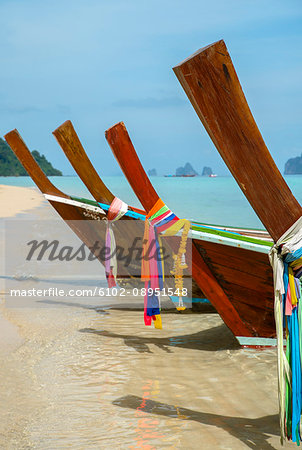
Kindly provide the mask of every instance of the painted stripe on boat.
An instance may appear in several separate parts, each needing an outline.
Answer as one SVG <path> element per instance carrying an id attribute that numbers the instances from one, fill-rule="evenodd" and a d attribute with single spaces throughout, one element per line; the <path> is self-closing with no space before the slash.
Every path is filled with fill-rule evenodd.
<path id="1" fill-rule="evenodd" d="M 73 206 L 79 207 L 90 211 L 105 215 L 105 211 L 99 206 L 94 206 L 90 204 L 86 203 L 84 203 L 74 200 L 57 196 L 46 194 L 44 194 L 44 196 L 47 200 L 67 204 Z"/>
<path id="2" fill-rule="evenodd" d="M 207 233 L 215 234 L 219 235 L 223 237 L 230 237 L 234 239 L 242 241 L 246 241 L 257 244 L 268 246 L 272 246 L 274 242 L 261 239 L 258 239 L 258 237 L 246 235 L 243 235 L 239 233 L 235 233 L 221 230 L 207 227 L 196 227 L 193 225 L 191 225 L 191 229 L 197 231 L 203 231 Z"/>
<path id="3" fill-rule="evenodd" d="M 262 240 L 270 242 L 274 242 L 273 241 L 270 237 L 267 232 L 263 231 L 264 232 L 255 232 L 252 230 L 242 228 L 229 228 L 217 226 L 210 226 L 206 224 L 198 224 L 196 225 L 193 221 L 191 225 L 197 228 L 204 228 L 216 230 L 234 234 L 236 235 L 245 236 L 250 238 L 254 238 L 258 240 Z"/>
<path id="4" fill-rule="evenodd" d="M 241 346 L 260 346 L 264 347 L 265 346 L 269 347 L 273 347 L 277 345 L 277 339 L 275 338 L 268 338 L 254 337 L 236 336 L 236 338 Z"/>
<path id="5" fill-rule="evenodd" d="M 209 300 L 205 298 L 196 298 L 186 297 L 182 297 L 183 303 L 196 303 L 207 304 L 211 304 Z M 179 297 L 175 296 L 170 296 L 170 299 L 174 302 L 172 303 L 176 303 L 179 301 Z"/>
<path id="6" fill-rule="evenodd" d="M 256 244 L 251 242 L 238 240 L 213 234 L 207 234 L 209 233 L 193 230 L 191 230 L 188 235 L 190 238 L 208 242 L 211 242 L 223 245 L 226 245 L 234 247 L 241 248 L 267 254 L 270 251 L 271 247 L 266 245 Z"/>
<path id="7" fill-rule="evenodd" d="M 263 253 L 268 253 L 271 247 L 265 243 L 258 244 L 254 242 L 250 241 L 248 236 L 236 235 L 237 239 L 234 239 L 235 233 L 230 232 L 229 237 L 225 236 L 221 236 L 218 231 L 211 229 L 211 232 L 209 232 L 198 230 L 191 230 L 189 233 L 189 237 L 200 240 L 216 243 L 223 245 L 228 245 L 234 247 L 242 248 Z M 110 207 L 110 205 L 102 203 L 98 203 L 90 200 L 82 199 L 77 199 L 76 197 L 72 197 L 80 204 L 80 200 L 84 200 L 88 202 L 81 204 L 85 205 L 93 207 L 92 204 L 99 205 L 103 210 L 108 211 Z M 145 220 L 145 215 L 141 214 L 134 211 L 128 210 L 125 215 L 136 219 Z M 202 227 L 207 228 L 203 224 Z M 222 234 L 227 234 L 227 231 Z M 254 238 L 250 238 L 251 240 Z"/>
<path id="8" fill-rule="evenodd" d="M 210 224 L 201 222 L 197 222 L 193 220 L 192 219 L 192 224 L 197 226 L 200 225 L 207 227 L 213 228 L 217 228 L 219 229 L 229 231 L 227 230 L 238 232 L 250 232 L 254 234 L 263 234 L 269 236 L 268 232 L 265 230 L 256 229 L 252 228 L 247 228 L 231 226 L 215 224 Z"/>

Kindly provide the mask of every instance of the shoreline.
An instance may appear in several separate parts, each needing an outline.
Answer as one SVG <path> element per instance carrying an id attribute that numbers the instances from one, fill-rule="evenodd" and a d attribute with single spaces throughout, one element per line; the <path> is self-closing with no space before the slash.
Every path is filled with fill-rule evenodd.
<path id="1" fill-rule="evenodd" d="M 1 400 L 0 448 L 142 448 L 177 448 L 199 449 L 201 441 L 204 448 L 238 449 L 247 448 L 280 449 L 279 442 L 276 365 L 275 350 L 243 350 L 234 345 L 234 338 L 217 314 L 165 314 L 163 328 L 160 332 L 144 325 L 142 311 L 132 310 L 125 311 L 109 297 L 103 299 L 84 297 L 68 300 L 56 299 L 39 299 L 21 308 L 10 308 L 4 304 L 5 293 L 0 287 L 0 355 L 2 362 L 0 373 L 2 382 L 0 392 Z M 22 213 L 37 222 L 41 219 L 58 217 L 36 189 L 0 186 L 0 198 L 13 203 L 14 209 L 6 210 L 1 202 L 0 216 Z M 4 221 L 0 219 L 0 253 L 4 256 Z M 102 275 L 98 266 L 89 268 L 89 275 L 93 270 L 99 281 Z M 20 259 L 18 252 L 19 235 L 14 242 L 16 250 L 16 265 Z M 61 220 L 62 227 L 69 237 L 70 231 Z M 58 231 L 49 229 L 50 237 Z M 8 193 L 14 191 L 15 201 Z M 52 282 L 49 278 L 42 283 Z"/>
<path id="2" fill-rule="evenodd" d="M 42 205 L 44 198 L 42 194 L 34 187 L 22 187 L 6 185 L 0 185 L 0 222 L 5 220 L 5 219 L 14 217 L 21 213 L 29 213 L 36 208 Z M 6 318 L 4 314 L 5 302 L 4 298 L 5 294 L 3 280 L 0 285 L 0 356 L 8 355 L 22 345 L 24 341 L 20 335 L 18 327 Z M 4 231 L 2 226 L 1 228 L 0 251 L 3 256 L 5 253 Z M 5 257 L 2 257 L 1 264 L 3 274 L 4 272 Z"/>
<path id="3" fill-rule="evenodd" d="M 22 187 L 6 185 L 0 185 L 0 220 L 3 219 L 16 216 L 18 214 L 28 212 L 32 210 L 41 205 L 44 199 L 43 195 L 34 187 Z"/>

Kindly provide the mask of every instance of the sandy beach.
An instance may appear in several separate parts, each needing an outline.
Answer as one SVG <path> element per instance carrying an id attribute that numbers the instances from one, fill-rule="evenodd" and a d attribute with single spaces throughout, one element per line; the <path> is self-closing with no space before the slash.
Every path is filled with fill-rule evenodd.
<path id="1" fill-rule="evenodd" d="M 21 187 L 0 185 L 0 221 L 6 218 L 13 217 L 17 215 L 33 209 L 41 205 L 44 199 L 41 193 L 36 188 L 25 188 Z M 12 323 L 4 319 L 0 312 L 0 355 L 11 352 L 13 349 L 18 347 L 23 341 L 20 335 L 18 334 L 17 329 Z M 1 255 L 4 255 L 4 231 L 2 226 L 0 232 L 1 239 L 0 242 Z M 4 299 L 3 284 L 1 281 L 0 286 L 1 299 L 0 304 Z M 2 272 L 3 272 L 4 261 L 3 258 L 1 262 Z"/>
<path id="2" fill-rule="evenodd" d="M 23 213 L 39 206 L 40 206 L 44 199 L 42 195 L 37 189 L 33 188 L 27 188 L 23 187 L 11 186 L 0 185 L 0 218 L 14 217 L 17 214 Z"/>
<path id="3" fill-rule="evenodd" d="M 1 292 L 1 321 L 0 448 L 11 449 L 186 449 L 281 449 L 279 436 L 276 365 L 276 350 L 270 349 L 261 351 L 241 349 L 217 314 L 163 314 L 163 330 L 144 327 L 141 311 L 127 307 L 127 301 L 114 298 L 36 299 L 22 307 L 12 306 L 3 288 Z M 0 186 L 1 214 L 3 218 L 20 213 L 35 220 L 37 227 L 42 219 L 55 217 L 54 212 L 35 189 Z M 61 286 L 65 283 L 73 268 L 55 283 Z M 35 282 L 43 285 L 44 281 L 37 275 Z M 104 278 L 102 268 L 97 266 L 100 278 Z M 32 280 L 18 281 L 27 287 Z M 286 444 L 284 448 L 293 448 L 295 444 Z M 0 244 L 4 249 L 4 232 Z"/>

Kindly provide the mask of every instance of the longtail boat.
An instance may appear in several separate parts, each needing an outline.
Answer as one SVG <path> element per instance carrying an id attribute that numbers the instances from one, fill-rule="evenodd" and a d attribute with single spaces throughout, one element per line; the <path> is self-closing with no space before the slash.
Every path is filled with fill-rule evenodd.
<path id="1" fill-rule="evenodd" d="M 274 162 L 266 146 L 248 105 L 224 41 L 221 40 L 196 52 L 173 69 L 201 121 L 247 199 L 275 242 L 269 256 L 273 268 L 275 293 L 274 302 L 278 349 L 278 376 L 281 442 L 286 438 L 299 444 L 301 440 L 300 425 L 302 406 L 301 397 L 302 379 L 301 355 L 302 351 L 301 331 L 302 327 L 301 302 L 302 228 L 302 208 L 290 190 Z M 286 338 L 286 352 L 284 352 L 284 338 Z"/>
<path id="2" fill-rule="evenodd" d="M 244 322 L 238 333 L 238 322 L 235 309 L 227 297 L 230 293 L 224 288 L 217 292 L 217 281 L 213 276 L 213 262 L 207 257 L 212 247 L 217 252 L 217 246 L 223 241 L 226 245 L 225 261 L 222 260 L 220 249 L 219 263 L 224 265 L 227 258 L 233 261 L 238 257 L 238 250 L 259 249 L 263 251 L 270 246 L 269 237 L 260 231 L 231 228 L 219 228 L 205 224 L 193 223 L 190 235 L 194 238 L 194 241 L 203 242 L 202 251 L 207 250 L 207 254 L 203 253 L 203 271 L 200 277 L 200 260 L 199 267 L 195 264 L 195 273 L 199 279 L 199 283 L 194 279 L 193 296 L 203 297 L 202 291 L 209 298 L 229 327 L 240 340 L 243 345 L 249 345 L 250 341 L 243 339 L 250 336 L 269 337 L 274 337 L 274 329 L 268 327 L 269 320 L 268 308 L 265 309 L 266 315 L 259 321 L 254 321 L 251 325 L 251 333 L 247 328 Z M 41 170 L 36 169 L 37 165 L 18 133 L 14 131 L 5 136 L 7 141 L 13 149 L 20 160 L 40 189 L 65 220 L 81 220 L 87 216 L 87 208 L 94 209 L 93 213 L 107 213 L 110 206 L 110 200 L 115 197 L 104 184 L 94 169 L 85 152 L 72 126 L 71 121 L 67 121 L 53 133 L 82 179 L 96 200 L 95 202 L 67 196 L 52 185 Z M 93 234 L 89 226 L 84 223 L 85 232 L 82 226 L 72 223 L 73 229 L 90 248 L 95 239 L 104 241 L 104 230 L 101 237 L 99 228 Z M 133 208 L 129 208 L 127 215 L 135 219 L 144 219 L 144 211 Z M 263 280 L 258 280 L 258 285 L 255 285 L 252 294 L 256 294 Z M 244 292 L 244 302 L 250 310 L 249 300 Z M 249 277 L 254 284 L 253 272 L 250 271 Z M 230 277 L 234 276 L 234 271 L 229 266 Z M 139 276 L 139 268 L 136 267 L 135 276 Z M 77 211 L 77 215 L 70 215 L 70 211 Z M 241 301 L 240 295 L 237 291 L 237 298 Z M 213 261 L 217 260 L 217 254 L 214 255 Z M 232 320 L 226 316 L 232 314 Z M 232 279 L 225 281 L 230 284 Z M 256 345 L 263 342 L 258 340 Z M 221 297 L 226 305 L 221 302 Z M 218 298 L 220 304 L 216 303 Z M 207 277 L 203 278 L 204 273 Z"/>
<path id="3" fill-rule="evenodd" d="M 249 238 L 246 245 L 232 238 L 213 241 L 197 233 L 193 224 L 191 233 L 192 241 L 192 276 L 195 281 L 202 289 L 207 297 L 217 310 L 226 324 L 238 339 L 242 345 L 271 345 L 275 342 L 269 338 L 275 338 L 275 329 L 273 313 L 273 285 L 271 268 L 267 254 L 271 247 L 271 242 L 256 242 Z M 159 197 L 146 174 L 137 155 L 124 124 L 121 122 L 106 131 L 106 138 L 120 166 L 132 188 L 147 212 L 151 210 L 158 201 Z"/>
<path id="4" fill-rule="evenodd" d="M 70 122 L 69 120 L 54 132 L 55 136 L 95 199 L 95 201 L 70 197 L 58 190 L 47 178 L 39 168 L 16 129 L 6 135 L 6 140 L 41 191 L 64 220 L 68 220 L 68 224 L 90 249 L 96 240 L 104 242 L 105 229 L 99 225 L 83 222 L 83 219 L 100 218 L 104 218 L 110 207 L 110 200 L 115 197 L 104 184 L 94 169 L 85 152 Z M 198 223 L 192 223 L 191 236 L 197 241 L 203 241 L 203 250 L 208 246 L 216 246 L 223 240 L 227 247 L 227 253 L 226 258 L 231 258 L 234 262 L 234 249 L 246 250 L 250 248 L 266 249 L 270 244 L 269 237 L 261 231 L 221 227 L 212 226 Z M 249 341 L 244 340 L 244 337 L 254 336 L 265 337 L 274 337 L 274 330 L 268 328 L 267 312 L 264 320 L 252 323 L 252 333 L 247 332 L 245 326 L 238 332 L 236 321 L 226 318 L 225 312 L 221 310 L 221 303 L 217 306 L 217 298 L 229 302 L 222 290 L 217 292 L 217 286 L 213 281 L 211 261 L 206 256 L 203 260 L 204 268 L 207 278 L 200 277 L 199 284 L 194 277 L 193 295 L 200 298 L 205 296 L 209 298 L 235 335 L 241 337 L 240 341 L 244 345 L 249 345 Z M 127 216 L 139 222 L 145 218 L 144 211 L 129 207 Z M 131 276 L 139 277 L 139 266 L 129 271 Z M 227 311 L 229 306 L 227 303 L 225 310 L 234 315 L 234 310 Z M 214 289 L 216 289 L 214 302 L 212 298 Z M 84 223 L 76 223 L 77 219 Z M 210 278 L 210 290 L 208 283 Z"/>
<path id="5" fill-rule="evenodd" d="M 246 197 L 266 229 L 276 242 L 280 237 L 302 214 L 302 208 L 292 193 L 278 169 L 266 146 L 248 105 L 234 67 L 224 41 L 221 40 L 200 50 L 182 62 L 173 69 L 188 97 L 214 144 Z"/>
<path id="6" fill-rule="evenodd" d="M 83 198 L 67 195 L 52 184 L 37 163 L 17 130 L 13 130 L 6 134 L 5 138 L 10 147 L 44 196 L 59 215 L 67 224 L 79 238 L 103 265 L 105 266 L 104 253 L 100 252 L 100 248 L 104 246 L 108 211 L 108 205 L 104 204 L 105 209 L 102 208 L 98 202 Z M 120 285 L 129 282 L 131 278 L 137 283 L 140 277 L 140 264 L 132 261 L 127 269 L 124 264 L 118 270 L 118 277 Z M 103 183 L 100 193 L 102 201 L 108 202 L 115 197 Z M 127 242 L 122 235 L 117 234 L 118 243 L 125 248 Z M 138 210 L 134 213 L 131 208 L 126 214 L 130 216 L 135 213 L 136 218 L 140 217 Z"/>
<path id="7" fill-rule="evenodd" d="M 54 131 L 53 134 L 72 166 L 95 200 L 97 204 L 102 206 L 106 212 L 109 206 L 115 197 L 108 188 L 91 162 L 77 134 L 71 121 L 67 120 Z M 223 235 L 224 232 L 235 233 L 239 235 L 266 241 L 272 240 L 267 232 L 262 230 L 235 227 L 202 223 L 193 221 L 192 230 L 201 231 L 203 228 L 214 235 Z M 145 210 L 128 205 L 129 213 L 134 212 L 125 216 L 134 219 L 143 219 L 146 214 Z"/>
<path id="8" fill-rule="evenodd" d="M 256 213 L 269 233 L 232 228 L 212 226 L 193 222 L 189 234 L 192 241 L 192 279 L 203 291 L 242 345 L 255 346 L 274 343 L 271 339 L 275 334 L 273 311 L 274 305 L 278 343 L 278 359 L 281 438 L 291 439 L 297 443 L 301 440 L 300 429 L 302 379 L 301 374 L 301 340 L 302 318 L 299 302 L 301 293 L 299 280 L 302 276 L 302 209 L 279 172 L 264 142 L 246 101 L 236 73 L 224 42 L 219 41 L 200 50 L 174 68 L 176 74 L 198 115 L 218 150 Z M 85 164 L 78 172 L 94 197 L 96 202 L 67 196 L 52 185 L 49 180 L 45 180 L 16 130 L 7 135 L 6 139 L 38 186 L 64 220 L 81 220 L 90 214 L 105 217 L 115 199 L 96 173 L 71 128 L 59 128 L 53 133 L 77 170 L 77 158 L 81 155 Z M 148 229 L 148 222 L 163 209 L 178 220 L 159 197 L 143 169 L 124 124 L 120 122 L 106 131 L 106 138 L 124 173 L 146 212 L 132 208 L 127 213 L 131 219 L 144 220 Z M 71 227 L 87 246 L 100 236 L 99 230 L 75 225 Z M 284 323 L 286 324 L 287 353 L 283 352 Z M 272 272 L 270 262 L 274 271 L 274 294 Z"/>
<path id="9" fill-rule="evenodd" d="M 104 183 L 96 172 L 83 147 L 70 121 L 66 121 L 53 132 L 61 147 L 75 170 L 97 202 L 104 201 L 102 195 Z M 228 245 L 232 246 L 258 247 L 270 245 L 270 238 L 268 234 L 262 231 L 231 228 L 225 228 L 214 226 L 204 225 L 206 224 L 193 223 L 191 230 L 191 235 L 195 236 L 199 241 L 201 239 L 212 242 L 220 242 L 223 240 Z M 128 240 L 143 233 L 142 223 L 133 223 L 127 228 Z M 200 297 L 202 294 L 200 290 L 204 292 L 205 280 L 204 282 L 197 284 L 194 280 L 193 285 L 193 297 Z M 101 203 L 101 205 L 104 209 L 109 206 Z M 168 285 L 171 285 L 172 280 L 168 279 Z M 145 214 L 143 210 L 139 210 L 140 214 Z M 131 222 L 135 219 L 134 215 Z M 140 220 L 135 221 L 140 222 Z"/>
<path id="10" fill-rule="evenodd" d="M 101 179 L 90 162 L 70 121 L 66 121 L 53 133 L 76 170 L 96 200 L 91 200 L 67 195 L 52 184 L 38 165 L 17 130 L 13 130 L 5 135 L 5 139 L 23 166 L 44 196 L 61 217 L 89 249 L 94 248 L 96 242 L 100 244 L 97 248 L 106 245 L 105 239 L 106 227 L 110 205 L 115 197 Z M 123 223 L 122 230 L 115 228 L 115 236 L 119 247 L 127 248 L 128 244 L 137 238 L 142 238 L 144 229 L 145 211 L 129 206 L 124 218 L 131 223 Z M 133 287 L 140 285 L 140 261 L 132 260 L 127 269 L 122 262 L 118 268 L 118 281 L 121 286 L 129 285 Z M 209 311 L 210 308 L 202 303 L 194 303 L 192 308 L 198 311 Z M 194 286 L 194 297 L 201 299 L 205 296 L 198 286 Z M 104 260 L 97 251 L 96 255 L 101 263 L 105 265 Z M 173 280 L 167 278 L 166 283 L 167 287 L 172 286 Z M 243 235 L 249 230 L 242 230 Z"/>
<path id="11" fill-rule="evenodd" d="M 97 203 L 103 208 L 108 211 L 108 217 L 110 221 L 111 204 L 117 199 L 112 197 L 112 195 L 95 169 L 87 155 L 75 130 L 70 120 L 67 120 L 53 132 L 53 134 L 73 167 Z M 141 218 L 145 219 L 145 212 L 136 208 L 127 206 L 127 210 L 132 212 L 131 217 L 124 214 L 122 224 L 116 222 L 115 235 L 119 230 L 127 242 L 129 248 L 136 241 L 142 248 L 143 242 L 144 228 L 144 224 Z M 174 285 L 172 277 L 165 276 L 165 286 L 170 289 Z M 204 296 L 197 285 L 195 288 L 194 295 L 200 298 Z M 171 268 L 172 258 L 169 258 Z"/>

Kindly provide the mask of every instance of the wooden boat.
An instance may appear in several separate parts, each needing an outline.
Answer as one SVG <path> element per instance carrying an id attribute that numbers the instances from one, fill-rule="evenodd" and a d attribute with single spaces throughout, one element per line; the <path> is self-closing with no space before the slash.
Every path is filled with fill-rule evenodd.
<path id="1" fill-rule="evenodd" d="M 14 131 L 5 136 L 7 141 L 42 192 L 63 218 L 72 222 L 68 223 L 87 246 L 91 247 L 96 240 L 104 240 L 104 228 L 101 234 L 99 224 L 92 234 L 90 220 L 87 224 L 82 220 L 89 218 L 87 209 L 91 208 L 90 214 L 100 214 L 103 218 L 110 205 L 110 201 L 114 196 L 103 183 L 91 164 L 70 122 L 68 121 L 54 132 L 61 145 L 84 182 L 97 201 L 69 197 L 54 187 L 39 168 L 18 133 Z M 264 248 L 270 245 L 268 236 L 261 231 L 240 229 L 193 223 L 191 233 L 196 239 L 216 245 L 223 240 L 227 243 L 229 252 L 234 252 L 234 248 L 245 247 L 245 249 L 256 246 Z M 200 298 L 205 296 L 202 286 L 207 283 L 207 279 L 202 279 L 199 284 L 194 283 L 193 295 Z M 131 207 L 128 215 L 140 222 L 144 217 L 144 211 Z M 135 276 L 138 276 L 139 268 L 136 267 Z M 258 335 L 263 336 L 263 332 L 260 328 Z M 76 219 L 84 223 L 77 224 Z M 133 276 L 133 268 L 130 272 L 130 276 Z"/>
<path id="2" fill-rule="evenodd" d="M 71 122 L 67 121 L 53 133 L 58 136 L 61 132 L 61 144 L 69 158 L 74 165 L 94 197 L 104 203 L 66 195 L 52 184 L 37 164 L 17 130 L 13 130 L 5 136 L 8 143 L 37 186 L 52 206 L 79 238 L 85 243 L 88 248 L 92 248 L 96 242 L 104 243 L 105 227 L 104 220 L 110 206 L 110 201 L 114 196 L 100 178 L 91 164 L 72 126 Z M 245 237 L 253 234 L 254 238 L 261 239 L 268 238 L 256 230 L 250 230 L 222 227 L 218 229 L 216 225 L 205 225 L 196 223 L 193 232 L 207 232 L 212 240 L 235 234 Z M 145 216 L 145 211 L 130 206 L 126 216 L 131 220 L 135 219 L 136 233 L 142 233 Z M 136 284 L 140 275 L 140 267 L 131 265 L 129 269 L 129 276 Z M 204 298 L 204 294 L 196 284 L 193 290 L 193 296 L 199 299 Z M 123 269 L 123 274 L 119 276 L 119 284 L 123 285 L 128 284 L 127 275 Z M 202 305 L 194 303 L 192 308 L 200 311 L 206 310 Z M 69 146 L 65 145 L 62 141 L 65 134 L 69 136 Z M 98 258 L 103 265 L 103 259 Z M 69 153 L 73 152 L 74 157 Z M 76 165 L 75 161 L 81 164 Z"/>
<path id="3" fill-rule="evenodd" d="M 88 157 L 70 120 L 68 120 L 56 129 L 53 133 L 62 149 L 80 178 L 96 201 L 103 209 L 108 210 L 112 200 L 110 196 L 103 195 L 105 185 L 96 171 Z M 118 235 L 122 235 L 126 242 L 123 247 L 127 248 L 135 242 L 142 246 L 144 231 L 144 223 L 141 219 L 145 219 L 145 212 L 136 208 L 129 207 L 133 214 L 124 216 L 122 223 L 116 223 L 115 230 Z M 165 284 L 168 289 L 174 287 L 174 280 L 170 277 L 166 277 Z M 205 297 L 197 285 L 195 286 L 194 295 L 199 298 Z M 139 270 L 135 272 L 138 277 L 140 276 L 140 266 Z M 171 256 L 170 261 L 171 268 L 173 260 Z M 118 229 L 121 232 L 117 233 Z"/>
<path id="4" fill-rule="evenodd" d="M 66 122 L 63 126 L 59 127 L 54 133 L 67 154 L 83 180 L 96 199 L 108 203 L 102 203 L 103 213 L 108 210 L 110 200 L 113 196 L 96 173 L 89 160 L 84 165 L 86 155 L 76 135 L 70 122 Z M 67 204 L 69 203 L 68 210 L 76 210 L 80 209 L 81 213 L 76 217 L 72 215 L 73 219 L 83 219 L 83 212 L 80 207 L 88 204 L 92 207 L 96 208 L 100 208 L 100 202 L 93 202 L 73 197 L 65 198 L 68 197 L 52 185 L 42 172 L 45 179 L 41 185 L 41 171 L 33 170 L 37 164 L 29 157 L 30 153 L 27 149 L 27 157 L 25 157 L 26 152 L 24 151 L 25 145 L 16 131 L 9 133 L 6 137 L 8 142 L 11 146 L 40 189 L 46 196 L 46 197 L 61 215 L 66 220 L 66 214 Z M 230 253 L 236 248 L 243 250 L 259 247 L 263 249 L 270 245 L 267 235 L 260 231 L 254 230 L 254 231 L 232 228 L 221 228 L 217 230 L 216 226 L 193 223 L 191 234 L 198 241 L 209 242 L 203 246 L 214 244 L 214 247 L 223 240 L 227 246 Z M 206 286 L 213 304 L 211 289 L 216 288 L 214 298 L 222 299 L 229 302 L 222 290 L 217 292 L 217 286 L 213 281 L 213 277 L 211 271 L 203 261 L 205 265 L 202 273 L 207 275 L 206 279 L 200 278 L 199 283 L 195 285 L 195 295 L 199 297 L 203 296 L 199 288 Z M 263 324 L 257 330 L 257 325 L 254 324 L 253 334 L 257 336 L 271 336 Z M 76 232 L 86 244 L 88 238 L 82 235 L 86 233 L 89 235 L 88 245 L 91 246 L 91 233 L 89 228 L 84 231 L 77 228 Z M 129 213 L 135 219 L 143 218 L 143 211 L 131 207 Z M 239 327 L 231 325 L 230 327 L 236 336 L 240 335 L 236 331 Z M 65 212 L 62 215 L 62 208 L 58 207 L 58 203 L 62 203 L 64 198 L 64 208 Z M 266 326 L 268 322 L 267 317 L 264 321 Z M 247 337 L 241 330 L 241 336 Z M 73 205 L 69 202 L 80 202 Z M 210 289 L 207 285 L 210 279 Z M 229 310 L 234 314 L 234 308 Z M 245 332 L 248 336 L 252 333 Z M 218 309 L 221 309 L 221 305 L 218 305 Z M 100 239 L 99 233 L 96 238 Z M 247 341 L 241 340 L 242 344 Z M 224 319 L 229 323 L 228 318 Z M 64 144 L 64 139 L 68 144 Z M 225 309 L 228 310 L 228 304 Z M 69 147 L 69 151 L 65 150 Z"/>
<path id="5" fill-rule="evenodd" d="M 267 230 L 275 242 L 295 223 L 302 214 L 302 208 L 293 195 L 274 162 L 267 148 L 250 110 L 224 41 L 221 40 L 198 51 L 178 65 L 173 69 L 195 110 L 212 140 L 244 194 Z"/>
<path id="6" fill-rule="evenodd" d="M 226 324 L 238 339 L 241 344 L 251 346 L 274 344 L 275 330 L 273 311 L 273 288 L 272 273 L 267 254 L 272 244 L 268 242 L 261 246 L 251 242 L 246 246 L 233 241 L 231 245 L 226 240 L 212 241 L 197 233 L 194 234 L 194 225 L 191 233 L 192 241 L 192 278 L 202 289 L 207 297 L 217 310 Z M 136 153 L 125 126 L 122 122 L 106 131 L 106 138 L 117 160 L 127 179 L 146 211 L 150 210 L 157 201 L 159 197 L 147 176 Z"/>
<path id="7" fill-rule="evenodd" d="M 104 185 L 89 159 L 70 121 L 65 122 L 53 132 L 63 150 L 74 168 L 90 192 L 98 203 L 102 200 L 99 193 Z M 262 231 L 231 228 L 221 228 L 217 229 L 218 226 L 192 223 L 191 236 L 195 236 L 196 239 L 210 242 L 219 243 L 223 240 L 226 245 L 241 248 L 268 248 L 271 244 L 268 234 Z M 205 282 L 203 279 L 198 285 L 194 279 L 193 286 L 193 297 L 199 297 L 204 296 L 201 291 L 204 291 Z M 128 237 L 131 239 L 138 234 L 142 234 L 142 223 L 131 224 L 132 227 L 128 229 Z M 168 280 L 168 285 L 174 284 L 174 280 Z M 106 208 L 105 204 L 101 203 L 102 208 Z M 94 177 L 89 177 L 92 172 Z M 140 214 L 144 213 L 139 209 Z M 233 252 L 230 248 L 228 252 Z"/>
<path id="8" fill-rule="evenodd" d="M 277 168 L 266 147 L 248 106 L 224 42 L 220 41 L 201 50 L 186 60 L 174 69 L 188 96 L 209 134 L 241 188 L 266 228 L 275 241 L 301 216 L 301 207 L 292 194 Z M 238 336 L 228 312 L 230 303 L 237 312 L 236 321 L 238 317 L 249 331 L 243 337 L 258 336 L 274 336 L 272 272 L 267 254 L 258 251 L 232 250 L 223 245 L 215 245 L 199 241 L 193 238 L 193 278 L 201 283 L 202 276 L 197 269 L 204 266 L 204 261 L 211 268 L 213 289 L 216 281 L 217 292 L 204 291 L 213 303 L 230 329 Z M 156 202 L 158 198 L 139 161 L 124 125 L 120 123 L 110 129 L 106 133 L 107 140 L 127 178 L 146 210 L 150 210 Z M 216 294 L 220 287 L 229 299 L 220 304 Z M 240 341 L 251 342 L 249 338 Z"/>
<path id="9" fill-rule="evenodd" d="M 6 134 L 5 139 L 44 196 L 61 217 L 89 249 L 94 248 L 96 242 L 100 243 L 98 247 L 105 245 L 105 239 L 106 219 L 110 204 L 114 196 L 100 178 L 88 158 L 70 121 L 67 121 L 54 132 L 60 144 L 90 191 L 97 201 L 67 195 L 54 186 L 39 167 L 17 130 L 12 131 Z M 117 244 L 123 248 L 128 248 L 129 242 L 140 236 L 142 240 L 144 229 L 145 211 L 130 206 L 124 218 L 130 222 L 127 228 L 124 222 L 121 230 L 115 229 Z M 140 280 L 140 262 L 133 260 L 126 270 L 124 264 L 120 264 L 118 275 L 118 281 L 120 286 L 143 286 Z M 194 286 L 194 296 L 199 299 L 205 298 L 199 287 Z M 203 306 L 203 304 L 194 304 L 192 308 L 199 311 L 210 310 L 209 306 Z M 167 278 L 167 287 L 172 286 L 173 280 Z M 97 254 L 99 261 L 104 265 L 104 260 Z M 226 231 L 222 229 L 222 234 Z M 214 230 L 215 235 L 218 230 Z"/>
<path id="10" fill-rule="evenodd" d="M 301 328 L 301 319 L 297 316 L 301 306 L 299 298 L 299 287 L 296 292 L 295 280 L 299 284 L 299 276 L 295 270 L 282 263 L 290 258 L 290 266 L 298 261 L 298 255 L 301 250 L 301 226 L 302 208 L 290 190 L 274 162 L 266 146 L 249 108 L 224 41 L 219 41 L 197 52 L 174 68 L 176 74 L 194 108 L 217 148 L 252 207 L 276 243 L 271 256 L 274 269 L 274 276 L 276 288 L 275 305 L 276 328 L 278 335 L 278 380 L 279 414 L 281 438 L 281 444 L 287 439 L 300 444 L 301 398 L 301 340 L 298 335 Z M 285 281 L 291 272 L 291 286 Z M 284 351 L 284 337 L 286 337 L 286 355 Z M 286 299 L 286 307 L 281 306 Z"/>
<path id="11" fill-rule="evenodd" d="M 194 174 L 190 175 L 164 175 L 164 177 L 171 178 L 179 178 L 179 177 L 183 178 L 187 178 L 196 177 L 196 175 Z"/>
<path id="12" fill-rule="evenodd" d="M 67 195 L 54 186 L 41 169 L 33 157 L 17 130 L 13 130 L 5 135 L 5 139 L 23 166 L 39 189 L 55 210 L 86 246 L 89 249 L 97 248 L 94 254 L 100 262 L 104 265 L 104 258 L 99 250 L 103 246 L 105 242 L 106 222 L 105 222 L 108 210 L 104 210 L 99 203 L 82 198 L 72 197 Z M 120 285 L 125 285 L 128 283 L 133 286 L 132 279 L 135 284 L 140 283 L 140 263 L 133 261 L 129 267 L 125 269 L 125 265 L 118 269 L 118 277 Z M 105 202 L 108 202 L 115 197 L 104 184 L 98 184 L 100 198 Z M 127 244 L 127 239 L 117 232 L 117 243 L 125 248 Z M 127 215 L 131 215 L 132 211 L 131 208 Z M 140 214 L 136 212 L 136 218 Z"/>
<path id="13" fill-rule="evenodd" d="M 109 204 L 103 203 L 111 199 L 109 198 L 104 198 L 103 191 L 105 185 L 96 171 L 88 157 L 72 124 L 71 121 L 67 120 L 53 132 L 58 142 L 71 164 L 95 200 L 104 210 L 108 210 Z M 244 240 L 247 246 L 249 239 L 256 239 L 259 241 L 269 239 L 269 236 L 261 231 L 218 227 L 214 225 L 209 225 L 194 223 L 191 231 L 198 234 L 203 233 L 210 239 L 214 240 L 236 236 L 234 237 Z M 127 240 L 132 243 L 137 236 L 143 236 L 144 226 L 141 220 L 145 218 L 145 212 L 136 208 L 130 207 L 133 212 L 130 218 L 130 222 L 127 227 L 123 223 L 123 227 L 127 232 Z M 193 297 L 199 299 L 205 297 L 201 286 L 193 281 L 192 292 Z M 167 287 L 174 287 L 174 279 L 166 277 L 166 283 Z M 193 309 L 199 309 L 195 303 Z M 133 214 L 138 212 L 138 215 Z"/>

